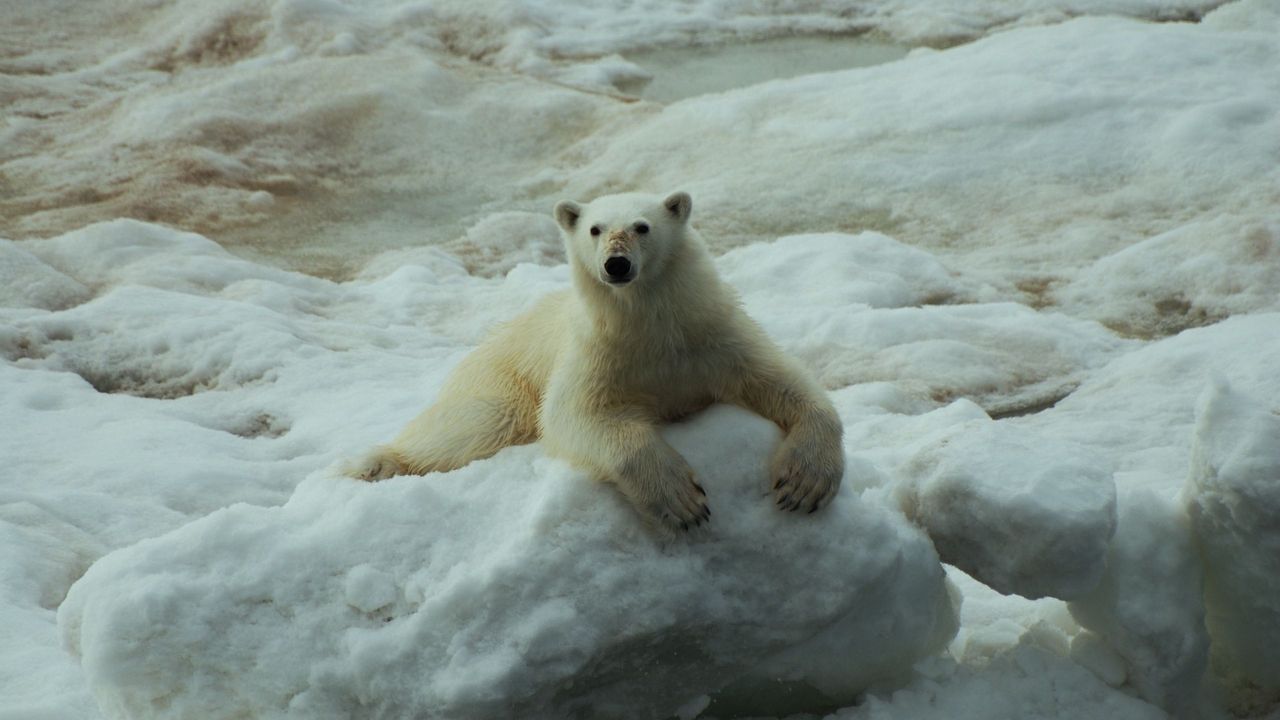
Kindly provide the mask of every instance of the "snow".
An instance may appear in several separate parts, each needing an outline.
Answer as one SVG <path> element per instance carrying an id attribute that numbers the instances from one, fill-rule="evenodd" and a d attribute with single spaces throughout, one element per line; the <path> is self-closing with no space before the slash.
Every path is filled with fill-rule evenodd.
<path id="1" fill-rule="evenodd" d="M 1087 596 L 1070 603 L 1072 615 L 1120 657 L 1128 680 L 1139 696 L 1178 715 L 1194 716 L 1200 712 L 1201 679 L 1208 663 L 1209 638 L 1204 625 L 1203 572 L 1196 553 L 1185 513 L 1175 504 L 1146 488 L 1123 493 L 1120 500 L 1118 530 L 1106 559 L 1106 573 Z"/>
<path id="2" fill-rule="evenodd" d="M 1275 522 L 1278 499 L 1276 484 L 1280 474 L 1280 419 L 1274 407 L 1240 391 L 1219 376 L 1206 388 L 1198 404 L 1192 455 L 1192 469 L 1185 492 L 1204 565 L 1208 627 L 1213 637 L 1215 658 L 1227 672 L 1269 690 L 1280 688 L 1280 588 L 1280 529 Z"/>
<path id="3" fill-rule="evenodd" d="M 1077 275 L 1069 284 L 1055 293 L 1061 305 L 1069 307 L 1079 316 L 1094 318 L 1123 334 L 1145 336 L 1169 334 L 1186 327 L 1212 323 L 1234 314 L 1275 307 L 1275 288 L 1280 287 L 1280 224 L 1243 225 L 1222 216 L 1185 225 L 1135 244 L 1103 258 Z"/>
<path id="4" fill-rule="evenodd" d="M 1280 215 L 1280 12 L 1272 0 L 1129 0 L 692 2 L 166 0 L 13 5 L 0 25 L 0 460 L 0 719 L 216 716 L 242 710 L 258 716 L 482 715 L 498 703 L 554 717 L 589 703 L 626 717 L 824 714 L 838 718 L 1270 717 L 1277 711 L 1280 475 Z M 845 426 L 846 479 L 832 512 L 805 519 L 775 514 L 752 484 L 778 432 L 745 412 L 717 407 L 665 432 L 705 477 L 717 514 L 705 533 L 673 543 L 652 538 L 609 490 L 526 445 L 443 476 L 358 486 L 334 476 L 334 466 L 391 436 L 437 394 L 448 372 L 492 327 L 569 282 L 550 205 L 619 190 L 691 191 L 696 222 L 749 313 L 828 386 Z M 802 61 L 766 83 L 745 58 L 811 43 L 854 51 L 861 36 L 897 45 L 880 66 L 842 69 Z M 662 75 L 692 56 L 709 57 L 716 86 L 661 95 Z"/>
<path id="5" fill-rule="evenodd" d="M 835 720 L 886 720 L 899 718 L 944 719 L 961 717 L 1000 720 L 1018 720 L 1024 718 L 1084 717 L 1111 720 L 1157 720 L 1168 717 L 1158 708 L 1111 689 L 1086 670 L 1063 659 L 1061 655 L 1030 640 L 1024 640 L 982 668 L 958 666 L 952 661 L 940 659 L 921 668 L 917 679 L 906 687 L 890 694 L 870 696 L 866 703 L 855 708 L 842 710 L 829 717 Z"/>
<path id="6" fill-rule="evenodd" d="M 949 269 L 934 256 L 878 233 L 868 232 L 854 236 L 838 233 L 792 236 L 731 250 L 719 258 L 719 270 L 734 284 L 752 291 L 744 296 L 744 307 L 778 340 L 815 370 L 827 387 L 838 388 L 857 382 L 887 379 L 923 398 L 941 401 L 965 395 L 995 413 L 1014 412 L 1058 399 L 1075 387 L 1086 369 L 1100 364 L 1126 344 L 1093 322 L 1082 322 L 1067 316 L 1039 314 L 1021 305 L 1001 301 L 996 290 Z M 868 307 L 885 311 L 867 313 Z"/>
<path id="7" fill-rule="evenodd" d="M 6 307 L 29 307 L 49 310 L 62 309 L 81 303 L 89 296 L 88 289 L 76 281 L 52 268 L 12 241 L 0 240 L 0 285 L 3 289 L 0 298 Z"/>
<path id="8" fill-rule="evenodd" d="M 1012 25 L 1054 22 L 1079 14 L 1122 14 L 1160 18 L 1194 17 L 1221 3 L 1202 0 L 1123 0 L 1114 3 L 1097 0 L 1031 0 L 973 5 L 962 0 L 933 0 L 929 2 L 850 0 L 803 0 L 799 2 L 753 1 L 733 3 L 711 0 L 665 4 L 637 4 L 613 0 L 583 6 L 551 0 L 499 3 L 452 0 L 435 4 L 435 11 L 446 26 L 460 36 L 457 41 L 466 51 L 525 71 L 546 72 L 554 67 L 548 56 L 594 56 L 652 45 L 660 46 L 761 38 L 787 34 L 877 32 L 902 42 L 945 44 L 971 39 L 991 30 Z"/>
<path id="9" fill-rule="evenodd" d="M 913 679 L 905 685 L 871 692 L 865 702 L 830 715 L 828 720 L 919 718 L 989 718 L 1012 720 L 1027 718 L 1072 718 L 1159 719 L 1169 717 L 1160 708 L 1127 693 L 1114 690 L 1124 682 L 1124 669 L 1106 647 L 1094 647 L 1088 663 L 1079 661 L 1090 634 L 1079 632 L 1063 603 L 1052 599 L 1028 600 L 999 594 L 952 567 L 948 575 L 964 593 L 961 629 L 948 654 L 921 662 Z"/>
<path id="10" fill-rule="evenodd" d="M 320 472 L 303 481 L 283 508 L 234 506 L 102 559 L 76 584 L 59 610 L 61 628 L 108 716 L 292 717 L 407 716 L 472 717 L 511 713 L 524 717 L 565 717 L 588 708 L 593 717 L 666 716 L 709 690 L 714 704 L 742 702 L 716 691 L 745 674 L 779 678 L 844 705 L 872 682 L 907 672 L 914 661 L 946 644 L 956 627 L 944 573 L 926 537 L 895 513 L 845 494 L 836 509 L 813 519 L 778 513 L 767 501 L 766 467 L 781 434 L 773 425 L 740 409 L 717 408 L 665 434 L 694 466 L 717 511 L 717 525 L 704 535 L 669 546 L 654 540 L 624 500 L 532 446 L 513 448 L 431 484 L 407 477 L 370 488 Z"/>
<path id="11" fill-rule="evenodd" d="M 1273 36 L 1262 32 L 1209 32 L 1197 25 L 1158 25 L 1104 18 L 1084 18 L 1060 25 L 1005 32 L 944 52 L 916 53 L 897 63 L 792 79 L 676 103 L 618 133 L 591 138 L 584 152 L 591 160 L 566 184 L 567 194 L 587 197 L 628 182 L 655 187 L 683 187 L 699 198 L 709 236 L 727 244 L 771 240 L 778 235 L 823 230 L 879 230 L 905 243 L 935 252 L 946 264 L 1006 291 L 1022 290 L 1033 304 L 1076 272 L 1132 244 L 1196 221 L 1207 223 L 1200 238 L 1247 237 L 1274 206 L 1280 150 L 1280 77 L 1257 69 L 1280 64 Z"/>
<path id="12" fill-rule="evenodd" d="M 909 473 L 919 479 L 914 486 L 901 489 L 907 514 L 928 531 L 942 558 L 996 590 L 1033 599 L 1048 596 L 1072 600 L 1097 586 L 1108 565 L 1106 552 L 1116 525 L 1115 491 L 1109 466 L 1091 461 L 1086 448 L 982 418 L 962 424 L 911 459 Z"/>

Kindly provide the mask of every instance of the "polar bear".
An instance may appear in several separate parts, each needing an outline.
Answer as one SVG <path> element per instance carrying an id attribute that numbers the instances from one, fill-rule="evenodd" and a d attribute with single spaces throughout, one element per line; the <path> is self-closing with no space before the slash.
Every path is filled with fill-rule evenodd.
<path id="1" fill-rule="evenodd" d="M 397 475 L 448 471 L 494 454 L 505 446 L 541 440 L 548 453 L 565 459 L 616 487 L 648 520 L 668 529 L 688 530 L 710 520 L 706 494 L 686 460 L 659 436 L 658 424 L 679 419 L 716 402 L 738 404 L 776 423 L 786 435 L 771 459 L 770 478 L 774 500 L 781 509 L 816 511 L 836 493 L 843 475 L 842 424 L 823 388 L 790 357 L 786 356 L 742 310 L 734 292 L 721 281 L 703 241 L 690 225 L 691 197 L 678 191 L 665 197 L 631 193 L 603 196 L 585 205 L 563 200 L 553 209 L 565 242 L 574 288 L 546 296 L 530 311 L 499 328 L 452 372 L 436 403 L 407 425 L 397 438 L 346 469 L 352 477 L 373 481 Z"/>

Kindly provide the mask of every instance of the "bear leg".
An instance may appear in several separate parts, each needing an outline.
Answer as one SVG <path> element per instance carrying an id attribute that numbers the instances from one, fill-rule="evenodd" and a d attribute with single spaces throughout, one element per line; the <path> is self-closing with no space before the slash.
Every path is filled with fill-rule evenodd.
<path id="1" fill-rule="evenodd" d="M 804 371 L 775 352 L 773 361 L 763 359 L 751 365 L 753 370 L 746 372 L 736 394 L 731 400 L 774 422 L 787 434 L 774 455 L 770 467 L 771 490 L 778 506 L 784 510 L 814 512 L 831 500 L 839 489 L 844 471 L 843 430 L 839 417 L 826 394 Z"/>
<path id="2" fill-rule="evenodd" d="M 710 515 L 706 492 L 696 481 L 694 472 L 685 459 L 660 436 L 654 423 L 635 412 L 605 412 L 589 410 L 580 403 L 575 404 L 568 397 L 554 397 L 543 413 L 543 440 L 549 452 L 591 471 L 599 479 L 613 484 L 650 523 L 670 531 L 686 531 L 708 522 Z"/>
<path id="3" fill-rule="evenodd" d="M 444 397 L 409 423 L 396 439 L 386 445 L 377 447 L 365 458 L 347 467 L 344 474 L 361 480 L 376 481 L 399 475 L 422 475 L 433 472 L 445 472 L 459 468 L 475 460 L 490 457 L 506 446 L 532 442 L 537 439 L 536 417 L 520 404 L 499 396 L 462 397 L 456 395 Z"/>

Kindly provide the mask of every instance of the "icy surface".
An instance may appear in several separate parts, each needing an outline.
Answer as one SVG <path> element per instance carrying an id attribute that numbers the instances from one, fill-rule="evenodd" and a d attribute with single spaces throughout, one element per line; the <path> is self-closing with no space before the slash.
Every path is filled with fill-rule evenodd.
<path id="1" fill-rule="evenodd" d="M 1071 604 L 1072 615 L 1121 658 L 1130 683 L 1141 697 L 1180 716 L 1196 716 L 1201 710 L 1201 681 L 1207 666 L 1209 639 L 1204 625 L 1203 572 L 1193 544 L 1189 524 L 1180 507 L 1151 490 L 1143 488 L 1124 493 L 1119 504 L 1119 528 L 1106 557 L 1106 572 L 1101 583 L 1086 596 Z M 1082 636 L 1075 643 L 1090 642 Z"/>
<path id="2" fill-rule="evenodd" d="M 933 539 L 942 558 L 996 590 L 1033 599 L 1046 596 L 1072 600 L 1095 588 L 1107 566 L 1106 553 L 1115 525 L 1115 493 L 1109 466 L 1092 461 L 1086 448 L 983 419 L 962 424 L 910 460 L 910 473 L 921 479 L 902 490 L 908 515 L 922 525 Z"/>
<path id="3" fill-rule="evenodd" d="M 1209 630 L 1213 634 L 1215 659 L 1230 673 L 1269 690 L 1280 689 L 1280 522 L 1280 415 L 1276 404 L 1265 404 L 1218 379 L 1204 393 L 1198 406 L 1192 458 L 1192 470 L 1186 490 L 1192 521 L 1204 561 Z"/>
<path id="4" fill-rule="evenodd" d="M 769 423 L 738 409 L 718 408 L 665 433 L 698 472 L 717 514 L 714 528 L 686 543 L 656 544 L 624 500 L 532 447 L 510 449 L 431 483 L 406 477 L 371 488 L 340 478 L 312 476 L 281 509 L 238 505 L 102 560 L 77 584 L 60 610 L 60 622 L 102 706 L 110 716 L 288 717 L 566 717 L 584 711 L 596 717 L 667 717 L 691 699 L 709 694 L 716 703 L 722 686 L 763 663 L 761 674 L 843 705 L 875 681 L 900 676 L 919 658 L 947 643 L 956 627 L 942 568 L 925 536 L 893 513 L 845 495 L 816 519 L 778 513 L 767 500 L 765 469 L 780 433 Z"/>
<path id="5" fill-rule="evenodd" d="M 1280 76 L 1258 69 L 1280 65 L 1274 33 L 1217 30 L 1186 24 L 1153 25 L 1110 18 L 1086 18 L 1051 27 L 1005 32 L 941 53 L 920 52 L 875 68 L 808 76 L 680 102 L 621 131 L 587 140 L 588 164 L 575 171 L 565 191 L 585 197 L 627 184 L 688 189 L 710 212 L 704 226 L 720 243 L 770 239 L 784 233 L 876 228 L 907 244 L 938 250 L 957 269 L 981 273 L 999 287 L 1016 286 L 1034 304 L 1076 271 L 1127 246 L 1199 220 L 1199 241 L 1229 242 L 1245 254 L 1280 184 Z M 1094 297 L 1095 313 L 1113 300 Z M 1130 303 L 1125 294 L 1115 293 L 1113 302 Z"/>
<path id="6" fill-rule="evenodd" d="M 117 641 L 147 625 L 147 607 L 211 618 L 257 617 L 280 628 L 284 604 L 250 606 L 232 591 L 279 589 L 317 627 L 341 628 L 340 642 L 315 666 L 290 654 L 226 691 L 278 696 L 334 672 L 361 703 L 416 702 L 407 692 L 497 695 L 509 688 L 469 681 L 422 687 L 422 679 L 382 691 L 400 673 L 430 665 L 412 649 L 396 658 L 350 654 L 374 639 L 405 640 L 408 578 L 470 557 L 445 579 L 462 589 L 576 560 L 524 549 L 560 528 L 617 531 L 615 544 L 581 552 L 583 562 L 613 552 L 619 566 L 694 570 L 703 558 L 726 559 L 753 521 L 760 561 L 771 543 L 818 542 L 742 497 L 689 545 L 659 547 L 629 526 L 606 490 L 543 458 L 535 444 L 446 477 L 357 489 L 325 474 L 330 465 L 393 435 L 492 326 L 569 282 L 548 207 L 605 192 L 690 190 L 695 218 L 749 312 L 831 389 L 846 429 L 843 508 L 858 547 L 814 545 L 810 563 L 849 559 L 839 572 L 870 572 L 897 548 L 922 570 L 923 536 L 899 512 L 909 510 L 940 552 L 1004 594 L 949 566 L 962 598 L 960 629 L 943 654 L 906 667 L 928 643 L 903 646 L 903 655 L 866 660 L 868 647 L 834 647 L 843 634 L 760 637 L 768 618 L 752 617 L 742 640 L 770 647 L 752 660 L 738 647 L 700 664 L 667 657 L 649 668 L 685 668 L 686 697 L 652 694 L 628 714 L 654 708 L 684 717 L 834 712 L 839 718 L 1258 717 L 1275 715 L 1278 693 L 1276 410 L 1280 410 L 1280 9 L 1273 0 L 802 0 L 798 2 L 567 3 L 560 0 L 312 0 L 9 3 L 0 21 L 0 719 L 95 719 L 138 706 L 162 683 L 206 693 L 170 666 L 139 680 L 155 659 L 142 648 L 118 669 L 91 650 L 120 651 Z M 649 57 L 707 52 L 731 65 L 754 41 L 929 44 L 877 66 L 751 83 L 731 70 L 721 84 L 680 102 L 640 100 Z M 671 431 L 673 441 L 718 439 L 686 450 L 713 465 L 751 458 L 771 440 L 766 426 L 722 410 Z M 167 643 L 186 638 L 225 655 L 191 654 L 212 663 L 330 639 L 154 622 Z M 564 617 L 498 592 L 474 614 L 503 610 L 512 629 L 498 640 L 519 647 Z M 860 588 L 840 587 L 828 614 L 855 598 L 876 608 L 916 590 L 936 599 L 937 574 L 915 572 Z M 757 606 L 833 586 L 831 577 L 751 569 Z M 932 604 L 847 615 L 841 633 L 898 623 L 887 632 L 919 638 Z M 176 557 L 214 559 L 241 583 L 226 588 Z M 489 534 L 466 546 L 423 526 L 414 499 L 463 538 Z M 112 578 L 134 578 L 157 591 L 129 606 Z M 76 609 L 112 608 L 130 621 L 119 634 Z M 684 612 L 712 615 L 700 595 L 650 626 L 671 630 Z M 840 709 L 816 693 L 840 697 L 876 678 L 866 698 Z M 91 642 L 84 663 L 61 644 L 62 632 Z M 452 655 L 440 663 L 494 658 L 495 673 L 513 669 L 499 654 Z M 789 613 L 786 633 L 823 614 Z M 477 506 L 511 510 L 487 520 Z"/>
<path id="7" fill-rule="evenodd" d="M 792 236 L 729 251 L 717 263 L 727 279 L 745 290 L 744 307 L 779 341 L 809 364 L 829 388 L 889 379 L 918 397 L 944 402 L 960 396 L 971 398 L 993 413 L 1013 413 L 1056 401 L 1076 386 L 1087 371 L 1125 347 L 1125 343 L 1092 322 L 1082 322 L 1066 316 L 1036 313 L 1025 306 L 1004 302 L 978 302 L 999 297 L 994 289 L 949 269 L 934 256 L 873 231 L 854 236 L 838 233 Z"/>
<path id="8" fill-rule="evenodd" d="M 1157 720 L 1169 717 L 1159 707 L 1114 689 L 1125 682 L 1123 665 L 1104 647 L 1095 652 L 1091 663 L 1080 662 L 1076 640 L 1093 636 L 1081 633 L 1062 602 L 1049 599 L 1031 600 L 1001 595 L 952 567 L 948 575 L 963 593 L 962 627 L 948 655 L 920 662 L 915 676 L 907 686 L 873 692 L 856 707 L 833 713 L 827 720 L 872 720 L 904 718 L 979 720 L 1024 720 L 1028 718 L 1103 718 L 1119 720 Z M 1102 670 L 1109 665 L 1110 677 Z"/>
<path id="9" fill-rule="evenodd" d="M 1210 324 L 1231 315 L 1262 309 L 1275 309 L 1276 288 L 1280 288 L 1280 223 L 1241 226 L 1222 217 L 1186 225 L 1143 241 L 1108 256 L 1081 272 L 1069 285 L 1057 293 L 1062 304 L 1081 316 L 1094 318 L 1121 332 L 1134 335 L 1164 335 L 1189 326 Z"/>
<path id="10" fill-rule="evenodd" d="M 1022 641 L 982 667 L 960 666 L 945 658 L 922 666 L 914 683 L 891 694 L 873 695 L 862 705 L 830 715 L 828 720 L 880 720 L 892 718 L 911 718 L 921 720 L 1019 720 L 1026 718 L 1086 718 L 1102 720 L 1162 720 L 1169 716 L 1155 706 L 1113 690 L 1087 670 L 1066 660 L 1057 652 L 1028 639 Z"/>
<path id="11" fill-rule="evenodd" d="M 51 310 L 63 309 L 81 302 L 89 297 L 88 289 L 74 280 L 50 267 L 21 246 L 6 240 L 0 240 L 0 302 L 3 306 L 16 308 L 27 307 Z"/>
<path id="12" fill-rule="evenodd" d="M 1221 2 L 1027 0 L 1019 3 L 895 2 L 592 4 L 550 2 L 338 3 L 180 1 L 144 10 L 124 3 L 96 3 L 91 10 L 18 6 L 10 33 L 12 117 L 0 132 L 0 160 L 13 194 L 0 198 L 0 236 L 52 235 L 123 215 L 209 234 L 244 253 L 266 255 L 317 273 L 346 278 L 380 250 L 452 243 L 474 268 L 492 271 L 523 246 L 514 235 L 501 238 L 502 253 L 474 252 L 466 233 L 495 213 L 538 212 L 567 194 L 584 199 L 625 188 L 688 189 L 698 196 L 704 228 L 719 249 L 796 233 L 879 230 L 909 244 L 936 249 L 1039 302 L 1083 265 L 1190 222 L 1212 221 L 1212 236 L 1246 236 L 1275 196 L 1280 78 L 1257 69 L 1280 65 L 1268 2 L 1232 3 L 1222 23 L 1158 23 L 1080 15 L 1192 18 Z M 810 32 L 878 31 L 905 37 L 897 28 L 928 36 L 981 39 L 943 52 L 920 51 L 885 65 L 781 80 L 670 104 L 621 101 L 611 84 L 644 75 L 616 53 Z"/>

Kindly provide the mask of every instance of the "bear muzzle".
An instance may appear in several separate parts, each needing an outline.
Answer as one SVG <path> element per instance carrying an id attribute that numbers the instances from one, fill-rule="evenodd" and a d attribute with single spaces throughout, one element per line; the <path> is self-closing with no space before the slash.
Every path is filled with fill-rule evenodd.
<path id="1" fill-rule="evenodd" d="M 630 282 L 635 276 L 635 267 L 629 258 L 624 255 L 619 254 L 607 257 L 603 264 L 604 278 L 609 284 L 620 285 Z"/>
<path id="2" fill-rule="evenodd" d="M 638 268 L 637 264 L 632 258 L 632 251 L 638 239 L 634 233 L 626 230 L 614 230 L 608 237 L 605 247 L 605 258 L 602 265 L 603 272 L 602 279 L 607 283 L 613 285 L 624 285 L 635 279 Z"/>

